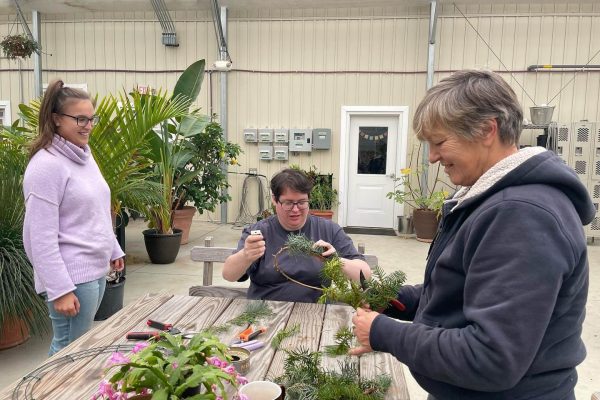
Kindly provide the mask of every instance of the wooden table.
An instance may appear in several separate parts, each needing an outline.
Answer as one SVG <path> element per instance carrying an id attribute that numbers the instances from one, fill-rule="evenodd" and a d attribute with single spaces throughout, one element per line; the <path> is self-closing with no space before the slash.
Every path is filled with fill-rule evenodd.
<path id="1" fill-rule="evenodd" d="M 161 293 L 146 295 L 122 310 L 49 359 L 44 364 L 1 392 L 0 399 L 89 399 L 97 389 L 109 356 L 106 346 L 123 345 L 131 343 L 124 338 L 128 331 L 142 331 L 149 330 L 145 323 L 148 318 L 172 324 L 182 331 L 198 331 L 213 325 L 221 325 L 244 312 L 249 300 L 225 298 L 178 296 Z M 249 372 L 245 375 L 250 381 L 282 375 L 285 352 L 274 350 L 268 343 L 280 329 L 300 323 L 300 333 L 282 342 L 282 348 L 294 348 L 300 345 L 313 351 L 334 343 L 333 336 L 341 326 L 349 326 L 352 308 L 346 306 L 283 302 L 267 302 L 274 312 L 273 316 L 260 322 L 269 330 L 259 338 L 268 344 L 262 349 L 252 352 Z M 392 386 L 387 394 L 386 399 L 409 399 L 401 364 L 389 354 L 373 353 L 360 357 L 360 374 L 366 378 L 386 373 L 392 377 Z M 229 331 L 218 335 L 223 342 L 229 343 L 241 328 L 233 326 Z M 337 367 L 338 359 L 324 356 L 322 366 L 332 369 Z"/>

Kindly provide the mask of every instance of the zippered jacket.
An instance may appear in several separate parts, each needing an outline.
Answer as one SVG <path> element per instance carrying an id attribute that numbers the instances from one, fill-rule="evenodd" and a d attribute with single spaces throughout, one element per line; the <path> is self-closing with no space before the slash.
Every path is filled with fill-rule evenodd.
<path id="1" fill-rule="evenodd" d="M 586 242 L 583 226 L 591 222 L 596 212 L 587 190 L 574 172 L 553 153 L 539 148 L 527 148 L 502 160 L 483 175 L 472 187 L 463 188 L 444 204 L 442 220 L 436 238 L 430 247 L 423 285 L 403 287 L 397 296 L 408 308 L 402 313 L 389 309 L 375 319 L 371 327 L 370 342 L 374 350 L 388 352 L 408 366 L 418 383 L 437 399 L 543 399 L 547 400 L 572 398 L 577 378 L 575 367 L 582 362 L 586 354 L 581 335 L 588 289 L 588 266 Z"/>

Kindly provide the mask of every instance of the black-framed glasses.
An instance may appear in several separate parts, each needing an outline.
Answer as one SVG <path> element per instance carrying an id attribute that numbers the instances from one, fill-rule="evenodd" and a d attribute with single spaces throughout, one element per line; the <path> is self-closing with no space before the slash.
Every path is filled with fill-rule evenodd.
<path id="1" fill-rule="evenodd" d="M 99 117 L 98 115 L 94 115 L 90 118 L 89 118 L 85 116 L 73 116 L 68 114 L 62 113 L 60 115 L 69 117 L 75 120 L 78 126 L 83 127 L 87 126 L 88 123 L 91 122 L 92 126 L 96 125 L 99 121 Z"/>
<path id="2" fill-rule="evenodd" d="M 287 200 L 285 201 L 278 201 L 279 203 L 285 211 L 291 211 L 295 205 L 300 210 L 304 210 L 308 209 L 309 205 L 309 200 L 292 201 Z"/>

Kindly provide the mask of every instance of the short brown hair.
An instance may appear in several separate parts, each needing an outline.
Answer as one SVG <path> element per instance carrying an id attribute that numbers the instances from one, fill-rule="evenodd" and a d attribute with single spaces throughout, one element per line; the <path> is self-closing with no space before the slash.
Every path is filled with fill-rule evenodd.
<path id="1" fill-rule="evenodd" d="M 505 144 L 518 144 L 522 129 L 523 111 L 513 90 L 499 74 L 490 71 L 478 70 L 463 70 L 443 79 L 435 86 L 429 89 L 424 98 L 417 107 L 413 122 L 413 128 L 419 140 L 424 140 L 424 135 L 437 128 L 445 128 L 468 140 L 472 140 L 481 135 L 486 122 L 491 119 L 496 119 L 498 126 L 500 141 Z"/>
<path id="2" fill-rule="evenodd" d="M 306 174 L 299 170 L 290 168 L 288 168 L 279 172 L 272 177 L 270 184 L 272 194 L 277 202 L 283 191 L 287 189 L 304 194 L 308 194 L 309 196 L 313 186 L 313 184 Z"/>

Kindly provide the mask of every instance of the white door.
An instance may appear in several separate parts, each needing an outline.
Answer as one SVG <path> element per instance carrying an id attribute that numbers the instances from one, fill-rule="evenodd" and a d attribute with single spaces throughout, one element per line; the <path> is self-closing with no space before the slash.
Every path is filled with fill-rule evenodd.
<path id="1" fill-rule="evenodd" d="M 387 193 L 394 190 L 394 175 L 397 168 L 396 164 L 400 130 L 398 117 L 390 115 L 351 115 L 350 122 L 348 161 L 347 220 L 347 226 L 381 228 L 394 228 L 394 201 L 386 197 Z"/>

